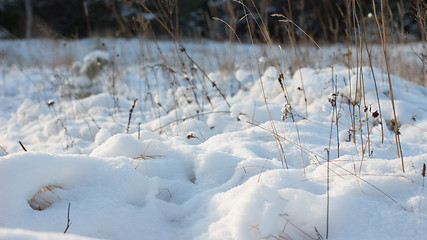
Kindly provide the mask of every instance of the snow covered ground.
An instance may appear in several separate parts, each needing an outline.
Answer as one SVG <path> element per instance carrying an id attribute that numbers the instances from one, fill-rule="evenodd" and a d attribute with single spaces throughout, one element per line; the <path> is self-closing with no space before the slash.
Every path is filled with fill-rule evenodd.
<path id="1" fill-rule="evenodd" d="M 143 42 L 139 40 L 92 40 L 71 42 L 39 41 L 0 41 L 0 54 L 4 56 L 0 65 L 0 239 L 325 239 L 327 230 L 329 239 L 420 239 L 427 234 L 427 192 L 424 188 L 423 164 L 427 162 L 427 89 L 398 77 L 391 77 L 405 173 L 396 146 L 393 125 L 393 113 L 387 76 L 379 69 L 344 67 L 334 63 L 335 51 L 319 59 L 319 67 L 298 69 L 285 60 L 292 50 L 273 49 L 281 63 L 275 64 L 273 54 L 258 45 L 254 51 L 250 45 L 229 45 L 225 43 L 186 43 L 185 49 L 170 42 Z M 282 87 L 278 80 L 283 71 Z"/>

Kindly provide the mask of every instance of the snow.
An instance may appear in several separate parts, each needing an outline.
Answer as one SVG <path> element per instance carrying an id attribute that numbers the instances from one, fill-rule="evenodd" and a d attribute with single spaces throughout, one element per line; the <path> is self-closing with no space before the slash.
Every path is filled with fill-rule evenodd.
<path id="1" fill-rule="evenodd" d="M 15 229 L 1 228 L 0 231 L 0 239 L 9 240 L 63 240 L 61 239 L 68 240 L 95 240 L 95 238 L 91 238 L 72 234 L 68 234 L 66 235 L 58 233 L 41 232 L 37 231 L 32 231 L 21 229 Z"/>
<path id="2" fill-rule="evenodd" d="M 0 49 L 15 58 L 0 62 L 0 191 L 0 239 L 317 239 L 326 237 L 328 153 L 329 157 L 329 239 L 414 239 L 427 234 L 427 198 L 422 170 L 427 158 L 427 88 L 395 76 L 391 77 L 405 170 L 396 149 L 388 77 L 379 68 L 349 68 L 338 65 L 299 69 L 284 76 L 284 85 L 288 94 L 286 98 L 278 80 L 279 74 L 284 71 L 268 64 L 267 56 L 261 56 L 264 61 L 260 77 L 257 69 L 242 63 L 224 60 L 219 61 L 202 52 L 218 53 L 235 52 L 229 56 L 255 61 L 251 46 L 239 45 L 229 50 L 227 44 L 209 42 L 205 44 L 187 43 L 186 50 L 206 72 L 207 77 L 192 62 L 181 55 L 181 67 L 171 71 L 174 61 L 174 43 L 159 42 L 163 60 L 153 42 L 142 43 L 136 40 L 87 40 L 56 44 L 58 56 L 72 54 L 73 63 L 56 65 L 48 48 L 39 62 L 34 60 L 37 49 L 28 50 L 31 44 L 47 46 L 50 40 L 0 41 Z M 361 109 L 355 106 L 356 131 L 352 130 L 352 109 L 348 100 L 360 102 Z M 331 119 L 335 95 L 339 129 Z M 362 78 L 364 83 L 364 96 L 355 91 Z M 373 117 L 380 106 L 382 115 Z M 68 217 L 71 223 L 65 235 Z M 380 123 L 383 123 L 384 143 Z M 217 90 L 207 78 L 216 83 Z M 134 109 L 129 113 L 136 98 Z M 20 140 L 27 151 L 19 145 Z"/>

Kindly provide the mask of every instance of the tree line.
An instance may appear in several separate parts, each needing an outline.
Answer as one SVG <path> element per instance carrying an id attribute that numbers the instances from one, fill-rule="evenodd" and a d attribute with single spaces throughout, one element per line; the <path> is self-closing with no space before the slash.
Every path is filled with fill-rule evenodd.
<path id="1" fill-rule="evenodd" d="M 367 29 L 375 27 L 375 22 L 371 18 L 375 3 L 378 17 L 386 20 L 390 34 L 395 36 L 406 35 L 413 39 L 425 38 L 425 34 L 427 3 L 421 0 L 265 0 L 245 0 L 241 1 L 221 0 L 1 0 L 0 7 L 0 37 L 7 38 L 45 37 L 54 38 L 82 38 L 96 36 L 134 37 L 143 34 L 159 37 L 167 35 L 168 31 L 174 31 L 176 36 L 191 37 L 197 36 L 219 40 L 223 40 L 237 36 L 244 41 L 247 37 L 249 27 L 255 37 L 263 38 L 261 28 L 265 28 L 269 32 L 271 37 L 277 40 L 287 40 L 291 36 L 297 39 L 303 39 L 305 34 L 301 32 L 299 28 L 317 40 L 332 42 L 341 41 L 349 36 L 349 30 L 354 26 L 363 27 Z M 385 10 L 381 12 L 380 7 L 382 3 Z M 245 21 L 249 18 L 250 24 Z"/>

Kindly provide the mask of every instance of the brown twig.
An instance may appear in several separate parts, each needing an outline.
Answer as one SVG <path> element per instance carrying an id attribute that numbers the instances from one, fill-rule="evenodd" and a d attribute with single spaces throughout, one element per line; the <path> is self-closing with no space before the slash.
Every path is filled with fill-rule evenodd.
<path id="1" fill-rule="evenodd" d="M 3 152 L 7 155 L 8 155 L 8 153 L 4 148 L 0 146 L 0 150 L 1 148 Z"/>
<path id="2" fill-rule="evenodd" d="M 27 150 L 21 141 L 19 141 L 20 146 L 24 149 L 23 150 L 27 152 Z"/>
<path id="3" fill-rule="evenodd" d="M 70 207 L 71 203 L 69 203 L 68 206 L 67 221 L 67 225 L 65 231 L 64 229 L 64 234 L 66 234 L 71 224 L 70 217 Z"/>
<path id="4" fill-rule="evenodd" d="M 422 169 L 423 184 L 422 187 L 424 190 L 424 186 L 426 171 L 426 165 L 424 162 Z"/>
<path id="5" fill-rule="evenodd" d="M 324 149 L 327 151 L 327 178 L 326 176 L 327 184 L 327 199 L 326 216 L 326 239 L 328 239 L 329 231 L 329 207 L 330 203 L 329 198 L 330 180 L 329 171 L 330 167 L 329 165 L 330 161 L 329 156 L 329 149 L 327 148 Z"/>
<path id="6" fill-rule="evenodd" d="M 126 133 L 129 133 L 130 124 L 132 116 L 133 111 L 135 106 L 138 99 L 135 98 L 133 102 L 133 104 L 130 109 L 129 114 L 128 122 L 127 126 Z"/>

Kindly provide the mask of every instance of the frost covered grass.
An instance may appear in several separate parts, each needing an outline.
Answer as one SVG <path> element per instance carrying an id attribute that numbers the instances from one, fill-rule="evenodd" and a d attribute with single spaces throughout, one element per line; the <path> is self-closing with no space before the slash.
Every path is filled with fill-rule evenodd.
<path id="1" fill-rule="evenodd" d="M 67 210 L 70 205 L 68 238 L 140 239 L 323 239 L 328 231 L 328 239 L 415 239 L 427 234 L 427 195 L 424 189 L 423 167 L 427 158 L 427 88 L 408 80 L 411 76 L 400 72 L 400 62 L 414 67 L 421 63 L 412 50 L 423 52 L 422 44 L 400 45 L 389 50 L 396 123 L 390 99 L 390 89 L 385 67 L 381 62 L 382 47 L 370 46 L 370 57 L 357 58 L 353 53 L 349 61 L 347 47 L 338 45 L 316 48 L 297 46 L 303 68 L 296 67 L 295 49 L 272 46 L 205 42 L 184 42 L 183 47 L 169 41 L 159 42 L 142 39 L 89 39 L 77 41 L 31 40 L 27 41 L 0 41 L 0 50 L 3 56 L 0 65 L 0 147 L 0 239 L 60 239 L 67 226 Z M 404 173 L 395 138 L 395 125 L 398 129 L 405 167 Z M 271 51 L 280 58 L 278 67 Z M 395 56 L 408 56 L 405 61 Z"/>

